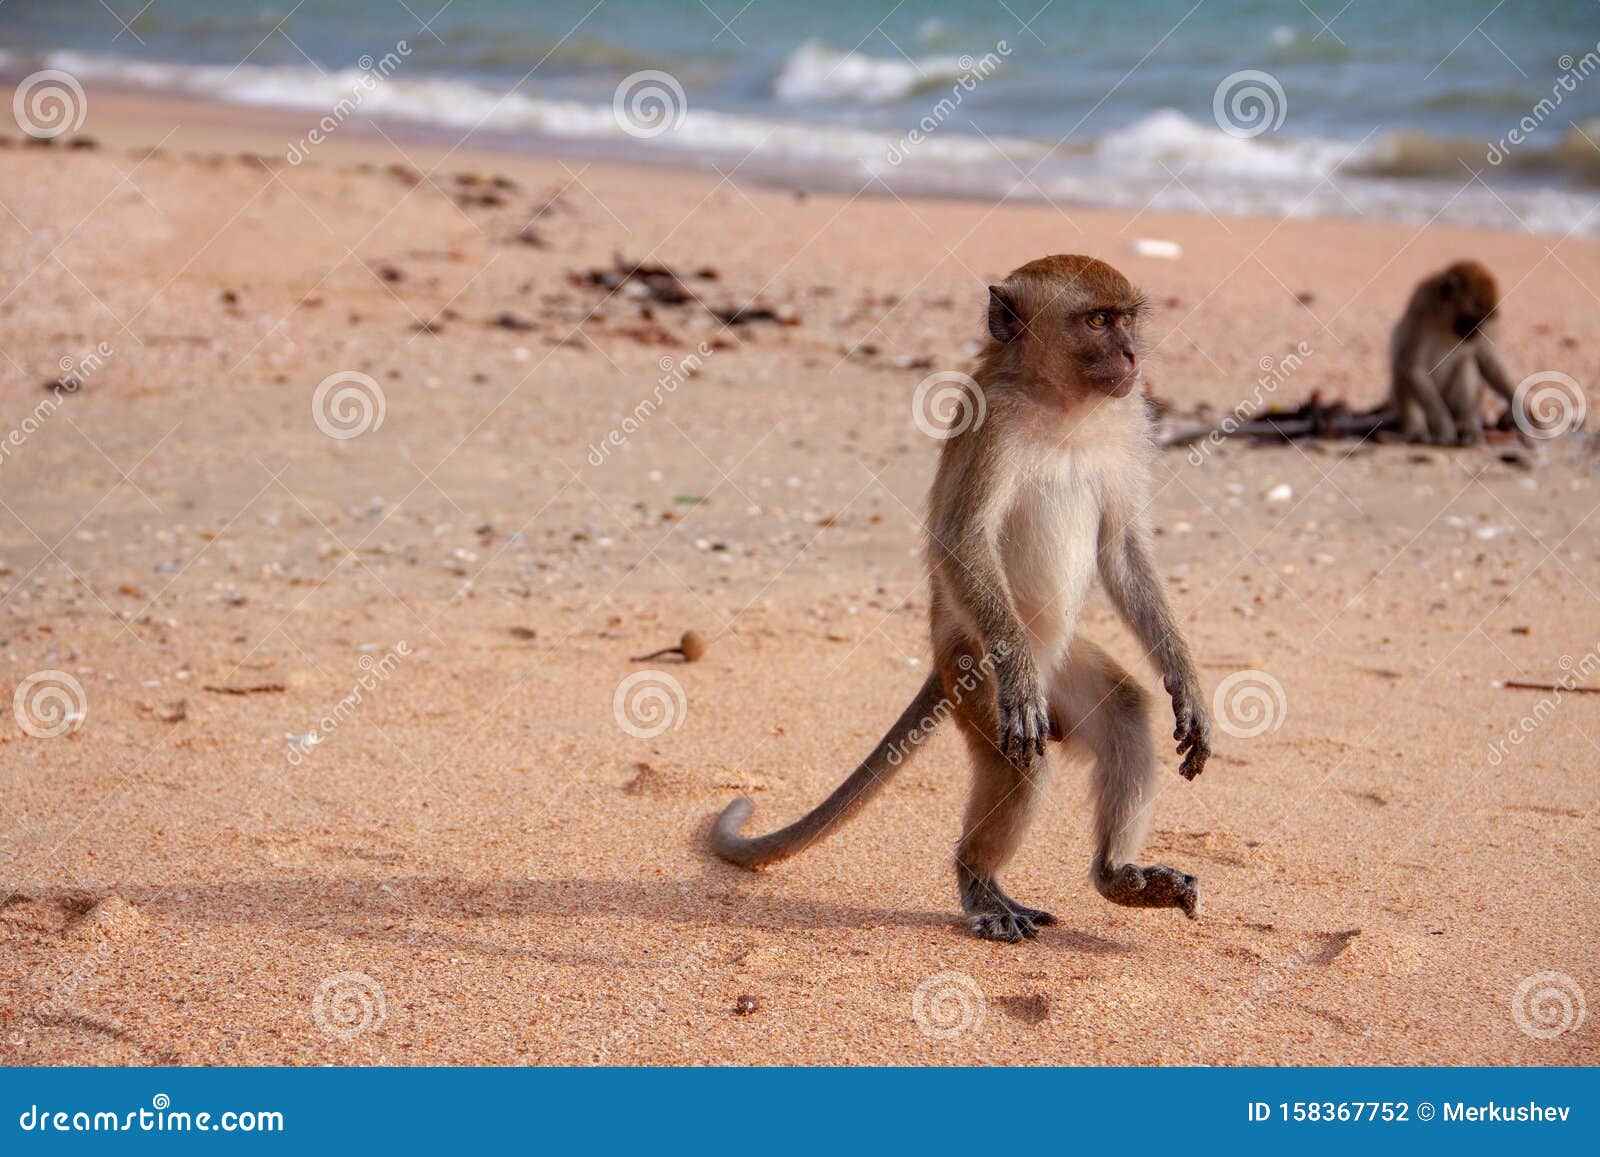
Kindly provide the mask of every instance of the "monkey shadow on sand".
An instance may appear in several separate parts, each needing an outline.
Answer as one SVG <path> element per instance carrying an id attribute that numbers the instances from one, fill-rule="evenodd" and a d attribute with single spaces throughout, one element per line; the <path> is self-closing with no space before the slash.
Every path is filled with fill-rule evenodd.
<path id="1" fill-rule="evenodd" d="M 116 891 L 156 923 L 196 930 L 216 926 L 253 930 L 257 936 L 282 928 L 408 945 L 424 940 L 436 949 L 538 960 L 565 965 L 612 964 L 616 958 L 578 948 L 562 949 L 563 929 L 578 930 L 585 942 L 598 924 L 638 922 L 696 927 L 717 926 L 783 933 L 843 927 L 946 928 L 956 940 L 968 936 L 958 919 L 948 912 L 856 906 L 756 891 L 759 880 L 732 868 L 683 882 L 579 878 L 529 879 L 407 875 L 309 879 L 259 879 L 166 885 L 126 884 Z M 1135 951 L 1128 945 L 1064 927 L 1045 929 L 1036 945 L 1077 953 L 1109 954 Z M 33 902 L 65 909 L 81 904 L 82 890 L 51 890 L 32 893 Z M 524 932 L 557 930 L 546 946 L 527 947 Z"/>

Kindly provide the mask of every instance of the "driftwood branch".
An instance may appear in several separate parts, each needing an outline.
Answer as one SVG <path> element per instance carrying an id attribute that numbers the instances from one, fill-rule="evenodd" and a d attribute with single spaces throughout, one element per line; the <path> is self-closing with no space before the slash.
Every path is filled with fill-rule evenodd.
<path id="1" fill-rule="evenodd" d="M 1165 418 L 1157 437 L 1158 445 L 1182 447 L 1203 441 L 1242 437 L 1259 442 L 1279 442 L 1306 439 L 1366 438 L 1385 432 L 1398 431 L 1398 424 L 1383 406 L 1363 411 L 1352 411 L 1343 402 L 1323 403 L 1319 395 L 1313 394 L 1311 399 L 1296 409 L 1251 416 L 1238 412 L 1217 422 L 1178 418 Z"/>

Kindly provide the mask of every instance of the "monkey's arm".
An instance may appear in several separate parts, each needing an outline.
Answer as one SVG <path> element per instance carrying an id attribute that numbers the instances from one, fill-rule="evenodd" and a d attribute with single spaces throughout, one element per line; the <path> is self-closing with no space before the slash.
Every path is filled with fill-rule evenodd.
<path id="1" fill-rule="evenodd" d="M 1192 780 L 1202 772 L 1210 753 L 1211 723 L 1193 661 L 1156 571 L 1136 511 L 1112 509 L 1103 517 L 1099 545 L 1099 567 L 1102 580 L 1116 609 L 1151 657 L 1163 677 L 1163 686 L 1172 698 L 1178 754 L 1184 756 L 1179 773 Z"/>
<path id="2" fill-rule="evenodd" d="M 1004 571 L 997 536 L 1012 483 L 993 442 L 974 451 L 964 467 L 953 470 L 931 527 L 931 555 L 940 584 L 960 616 L 975 628 L 996 676 L 1000 752 L 1024 769 L 1043 753 L 1050 735 L 1049 708 Z"/>
<path id="3" fill-rule="evenodd" d="M 1431 374 L 1425 366 L 1414 360 L 1395 364 L 1395 395 L 1402 403 L 1408 396 L 1421 406 L 1426 416 L 1426 430 L 1418 430 L 1407 421 L 1404 432 L 1408 440 L 1416 441 L 1425 439 L 1439 445 L 1454 445 L 1457 441 L 1457 432 L 1454 419 Z M 1400 417 L 1405 421 L 1404 406 Z"/>
<path id="4" fill-rule="evenodd" d="M 1499 358 L 1493 344 L 1487 337 L 1482 337 L 1476 344 L 1475 354 L 1478 368 L 1486 383 L 1510 405 L 1514 401 L 1515 387 L 1510 375 Z"/>

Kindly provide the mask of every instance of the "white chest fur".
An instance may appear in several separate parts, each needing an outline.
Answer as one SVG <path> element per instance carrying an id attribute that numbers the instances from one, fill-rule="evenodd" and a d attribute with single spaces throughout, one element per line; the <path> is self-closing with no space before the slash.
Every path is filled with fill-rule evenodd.
<path id="1" fill-rule="evenodd" d="M 1062 657 L 1096 572 L 1104 474 L 1092 449 L 1068 448 L 1050 454 L 1023 472 L 1003 524 L 999 543 L 1002 561 L 1013 598 L 1030 640 L 1036 665 L 1046 671 Z"/>

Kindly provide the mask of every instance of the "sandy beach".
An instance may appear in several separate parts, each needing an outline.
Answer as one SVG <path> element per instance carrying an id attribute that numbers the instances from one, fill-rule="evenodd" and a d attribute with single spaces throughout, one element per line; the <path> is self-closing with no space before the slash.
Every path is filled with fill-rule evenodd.
<path id="1" fill-rule="evenodd" d="M 1504 681 L 1600 683 L 1600 478 L 1592 435 L 1448 450 L 1349 443 L 1165 451 L 1157 461 L 1157 556 L 1211 692 L 1242 672 L 1266 714 L 1235 720 L 1198 782 L 1165 776 L 1148 855 L 1200 876 L 1204 918 L 1112 908 L 1091 887 L 1083 768 L 1065 762 L 1009 882 L 1063 922 L 1019 947 L 979 942 L 961 928 L 950 866 L 968 779 L 960 742 L 947 733 L 845 832 L 795 861 L 752 875 L 707 853 L 709 819 L 736 794 L 751 794 L 762 829 L 809 809 L 866 753 L 921 683 L 928 663 L 920 514 L 939 445 L 912 420 L 913 389 L 932 372 L 967 369 L 990 280 L 1044 253 L 1085 252 L 1116 264 L 1152 298 L 1154 392 L 1177 408 L 1225 411 L 1268 380 L 1272 399 L 1382 400 L 1387 333 L 1417 279 L 1464 255 L 1487 262 L 1505 287 L 1503 350 L 1516 375 L 1558 370 L 1593 388 L 1600 351 L 1600 242 L 1365 221 L 1189 216 L 793 193 L 725 175 L 466 151 L 350 128 L 288 164 L 304 118 L 97 91 L 82 131 L 49 147 L 0 135 L 0 691 L 17 698 L 0 723 L 0 1062 L 31 1064 L 1582 1064 L 1596 1061 L 1600 898 L 1587 887 L 1600 849 L 1600 695 L 1507 688 Z M 1082 628 L 1159 689 L 1135 644 L 1099 594 Z M 690 301 L 615 283 L 619 262 L 676 269 Z M 711 641 L 700 663 L 629 662 L 694 628 Z M 1151 238 L 1181 245 L 1177 260 L 1135 254 Z"/>

